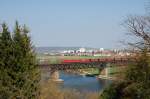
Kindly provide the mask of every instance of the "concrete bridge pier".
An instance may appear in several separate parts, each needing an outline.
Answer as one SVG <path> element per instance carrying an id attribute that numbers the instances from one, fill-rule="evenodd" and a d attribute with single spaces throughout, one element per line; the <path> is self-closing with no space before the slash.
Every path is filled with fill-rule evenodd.
<path id="1" fill-rule="evenodd" d="M 101 72 L 100 73 L 99 78 L 101 78 L 105 79 L 109 78 L 109 70 L 110 64 L 108 63 L 109 64 L 105 64 L 105 66 Z"/>
<path id="2" fill-rule="evenodd" d="M 101 76 L 108 77 L 108 68 L 106 66 L 100 73 Z"/>
<path id="3" fill-rule="evenodd" d="M 61 79 L 59 79 L 59 71 L 57 70 L 53 70 L 55 71 L 51 71 L 50 74 L 50 80 L 52 81 L 59 82 L 63 82 L 63 80 Z"/>

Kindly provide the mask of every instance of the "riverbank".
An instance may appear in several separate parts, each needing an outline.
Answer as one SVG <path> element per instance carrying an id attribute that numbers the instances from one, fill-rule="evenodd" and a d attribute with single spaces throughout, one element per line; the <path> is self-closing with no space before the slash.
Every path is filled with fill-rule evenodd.
<path id="1" fill-rule="evenodd" d="M 65 72 L 79 75 L 84 76 L 95 76 L 99 75 L 99 69 L 95 68 L 89 68 L 87 69 L 83 69 L 69 70 L 65 70 Z"/>
<path id="2" fill-rule="evenodd" d="M 101 92 L 81 92 L 77 90 L 73 89 L 60 89 L 58 85 L 56 83 L 50 82 L 44 82 L 46 83 L 42 83 L 40 87 L 41 87 L 41 91 L 40 98 L 43 99 L 99 99 L 100 93 Z"/>
<path id="3" fill-rule="evenodd" d="M 116 77 L 106 76 L 102 75 L 98 75 L 97 78 L 99 79 L 112 80 L 117 80 L 117 78 Z"/>

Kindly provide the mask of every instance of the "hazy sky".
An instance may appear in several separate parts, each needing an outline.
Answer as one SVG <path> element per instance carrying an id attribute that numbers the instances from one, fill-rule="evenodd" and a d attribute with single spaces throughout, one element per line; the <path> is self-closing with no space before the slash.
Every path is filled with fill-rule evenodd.
<path id="1" fill-rule="evenodd" d="M 93 47 L 97 47 L 112 48 L 117 47 L 119 41 L 123 39 L 124 39 L 125 32 L 121 25 L 120 25 L 127 15 L 134 14 L 141 15 L 145 14 L 145 9 L 144 4 L 149 0 L 0 0 L 0 24 L 4 21 L 7 23 L 12 27 L 14 24 L 15 20 L 18 20 L 20 24 L 26 24 L 30 29 L 33 43 L 37 46 L 78 46 L 85 47 L 83 46 Z"/>

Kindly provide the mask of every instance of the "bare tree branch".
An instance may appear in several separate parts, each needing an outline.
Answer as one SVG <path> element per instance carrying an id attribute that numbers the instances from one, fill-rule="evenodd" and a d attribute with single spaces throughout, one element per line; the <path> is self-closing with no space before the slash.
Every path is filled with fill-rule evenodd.
<path id="1" fill-rule="evenodd" d="M 128 19 L 124 21 L 124 26 L 129 30 L 129 34 L 131 34 L 133 36 L 137 37 L 139 41 L 138 42 L 136 41 L 131 43 L 127 43 L 131 46 L 137 48 L 140 50 L 141 50 L 146 47 L 147 48 L 150 50 L 150 16 L 130 16 L 127 18 Z"/>

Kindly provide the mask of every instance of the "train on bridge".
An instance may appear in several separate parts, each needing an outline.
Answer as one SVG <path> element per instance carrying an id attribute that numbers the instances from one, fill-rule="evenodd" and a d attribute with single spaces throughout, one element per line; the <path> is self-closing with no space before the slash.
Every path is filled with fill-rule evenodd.
<path id="1" fill-rule="evenodd" d="M 107 63 L 111 62 L 109 63 L 114 62 L 122 61 L 123 62 L 131 60 L 132 59 L 126 58 L 100 58 L 98 59 L 59 59 L 57 62 L 53 63 L 52 63 L 50 59 L 48 59 L 50 60 L 46 59 L 42 61 L 39 61 L 39 63 L 43 63 L 56 64 L 66 64 L 79 63 L 89 63 L 102 62 L 109 62 Z"/>
<path id="2" fill-rule="evenodd" d="M 102 58 L 98 59 L 77 59 L 79 60 L 71 59 L 67 59 L 61 60 L 62 65 L 63 64 L 72 63 L 85 63 L 98 62 L 109 62 L 122 61 L 126 61 L 129 59 L 125 58 Z"/>

